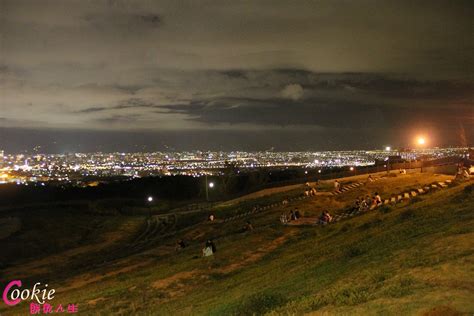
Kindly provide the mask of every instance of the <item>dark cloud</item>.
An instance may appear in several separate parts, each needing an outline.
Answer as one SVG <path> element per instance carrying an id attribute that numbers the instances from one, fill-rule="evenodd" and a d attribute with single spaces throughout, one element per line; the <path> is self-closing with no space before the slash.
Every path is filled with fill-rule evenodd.
<path id="1" fill-rule="evenodd" d="M 79 113 L 91 113 L 104 111 L 108 109 L 108 108 L 98 106 L 100 107 L 91 107 L 87 108 L 77 111 Z"/>
<path id="2" fill-rule="evenodd" d="M 135 108 L 151 108 L 160 107 L 152 102 L 149 102 L 139 98 L 131 98 L 123 101 L 120 101 L 117 105 L 109 106 L 111 107 L 96 106 L 90 107 L 77 111 L 77 113 L 89 113 L 107 111 L 126 109 Z"/>
<path id="3" fill-rule="evenodd" d="M 269 144 L 265 132 L 270 131 L 285 141 L 299 142 L 295 136 L 303 131 L 317 135 L 314 145 L 335 146 L 341 141 L 350 144 L 369 144 L 375 133 L 394 143 L 393 136 L 388 130 L 410 131 L 427 130 L 436 131 L 441 139 L 452 139 L 461 125 L 472 136 L 474 87 L 474 44 L 472 40 L 472 19 L 474 7 L 470 1 L 301 1 L 295 2 L 282 0 L 242 2 L 227 0 L 201 3 L 192 1 L 115 1 L 2 0 L 0 5 L 0 100 L 1 126 L 12 128 L 54 128 L 67 130 L 114 131 L 154 131 L 182 142 L 188 138 L 172 134 L 192 135 L 200 131 L 212 141 L 215 130 L 230 136 L 236 148 L 246 144 L 236 136 L 259 132 L 262 146 Z M 204 137 L 190 143 L 205 145 Z M 354 142 L 341 136 L 348 133 L 354 137 Z"/>

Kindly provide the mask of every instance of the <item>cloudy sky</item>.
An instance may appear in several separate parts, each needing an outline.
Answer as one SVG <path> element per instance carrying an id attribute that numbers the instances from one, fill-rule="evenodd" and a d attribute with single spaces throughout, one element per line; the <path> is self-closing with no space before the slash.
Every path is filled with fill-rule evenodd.
<path id="1" fill-rule="evenodd" d="M 432 145 L 460 145 L 474 142 L 474 55 L 473 26 L 474 6 L 472 1 L 232 1 L 87 1 L 0 0 L 0 148 L 12 151 L 29 150 L 38 144 L 46 151 L 61 151 L 187 149 L 254 149 L 299 150 L 377 148 L 385 145 L 408 146 L 416 134 L 426 134 Z"/>

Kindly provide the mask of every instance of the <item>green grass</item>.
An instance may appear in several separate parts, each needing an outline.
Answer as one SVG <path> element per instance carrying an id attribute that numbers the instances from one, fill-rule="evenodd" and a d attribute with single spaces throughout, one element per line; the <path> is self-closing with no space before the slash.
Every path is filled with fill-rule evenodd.
<path id="1" fill-rule="evenodd" d="M 420 314 L 431 311 L 473 313 L 474 277 L 474 197 L 472 186 L 462 185 L 417 197 L 415 201 L 382 208 L 342 222 L 324 227 L 285 227 L 278 224 L 278 214 L 296 206 L 308 214 L 316 213 L 323 209 L 337 210 L 350 204 L 356 196 L 377 190 L 383 195 L 430 183 L 442 177 L 427 174 L 392 177 L 372 183 L 356 192 L 349 192 L 336 198 L 322 197 L 298 202 L 256 215 L 251 220 L 256 229 L 248 234 L 237 232 L 246 219 L 224 224 L 206 224 L 183 231 L 183 236 L 203 235 L 190 240 L 190 246 L 180 252 L 163 252 L 175 239 L 164 240 L 154 248 L 113 261 L 108 266 L 65 271 L 61 280 L 50 276 L 50 284 L 54 284 L 59 291 L 55 299 L 59 302 L 77 302 L 82 313 L 89 315 L 132 315 L 297 315 L 311 313 L 321 314 L 400 315 Z M 193 258 L 200 253 L 203 240 L 214 236 L 219 250 L 213 258 Z M 95 282 L 64 292 L 59 289 L 72 285 L 77 277 L 103 275 L 109 275 Z M 245 202 L 245 208 L 277 200 L 277 195 Z M 27 305 L 11 309 L 0 308 L 2 315 L 27 309 Z M 144 264 L 140 267 L 116 274 L 109 274 L 137 264 Z M 239 205 L 221 211 L 231 215 Z M 102 298 L 94 304 L 88 302 Z"/>

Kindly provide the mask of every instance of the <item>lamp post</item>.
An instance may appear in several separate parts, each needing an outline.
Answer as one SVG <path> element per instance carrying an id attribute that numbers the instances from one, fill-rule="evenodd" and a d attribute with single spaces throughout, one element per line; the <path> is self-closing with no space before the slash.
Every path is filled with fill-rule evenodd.
<path id="1" fill-rule="evenodd" d="M 206 201 L 209 201 L 209 188 L 214 188 L 214 184 L 213 182 L 209 182 L 208 184 L 208 180 L 207 175 L 206 173 L 205 180 L 206 197 Z"/>
<path id="2" fill-rule="evenodd" d="M 390 174 L 390 153 L 392 149 L 391 146 L 386 146 L 385 149 L 385 151 L 389 153 L 389 155 L 386 160 L 387 162 L 387 169 L 386 169 L 388 174 L 389 172 Z"/>
<path id="3" fill-rule="evenodd" d="M 149 213 L 149 217 L 151 217 L 151 205 L 153 201 L 153 197 L 152 196 L 148 196 L 147 198 L 148 206 Z"/>
<path id="4" fill-rule="evenodd" d="M 352 166 L 349 168 L 352 173 L 353 171 L 356 176 L 357 174 L 357 172 L 355 167 Z"/>
<path id="5" fill-rule="evenodd" d="M 420 148 L 421 148 L 422 146 L 423 148 L 426 143 L 426 141 L 425 137 L 421 136 L 417 138 L 417 143 Z M 421 159 L 421 164 L 420 173 L 423 173 L 423 171 L 424 157 L 422 154 Z"/>

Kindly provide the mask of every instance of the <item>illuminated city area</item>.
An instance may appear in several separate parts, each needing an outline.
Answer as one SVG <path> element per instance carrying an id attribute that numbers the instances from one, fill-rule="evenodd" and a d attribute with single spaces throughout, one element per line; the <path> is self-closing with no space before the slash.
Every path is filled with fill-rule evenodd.
<path id="1" fill-rule="evenodd" d="M 371 166 L 377 164 L 383 164 L 390 159 L 397 162 L 424 159 L 436 159 L 455 156 L 462 157 L 467 153 L 468 148 L 442 148 L 407 150 L 399 150 L 388 147 L 382 150 L 362 151 L 330 151 L 308 152 L 274 152 L 270 151 L 250 152 L 238 151 L 232 152 L 210 151 L 131 153 L 80 153 L 58 154 L 11 154 L 0 151 L 0 183 L 14 183 L 19 184 L 38 183 L 42 185 L 51 181 L 65 183 L 81 184 L 92 179 L 103 179 L 112 177 L 135 178 L 155 176 L 185 175 L 198 177 L 204 175 L 220 175 L 222 171 L 230 166 L 243 172 L 258 168 L 306 168 L 319 170 L 351 166 L 356 167 Z M 96 182 L 87 182 L 92 185 Z"/>

